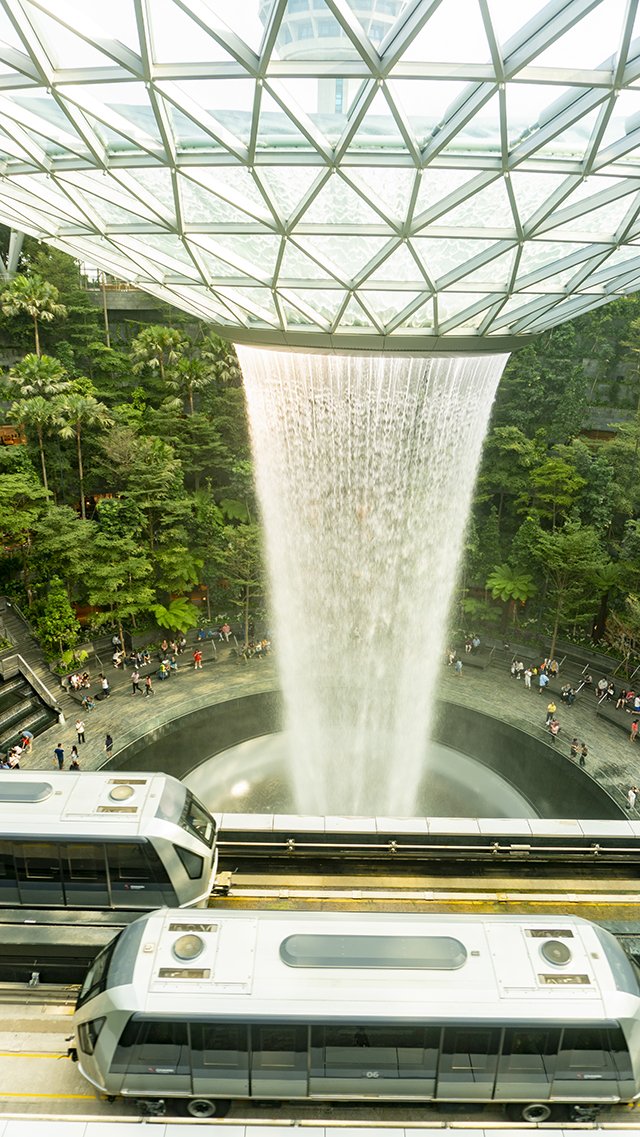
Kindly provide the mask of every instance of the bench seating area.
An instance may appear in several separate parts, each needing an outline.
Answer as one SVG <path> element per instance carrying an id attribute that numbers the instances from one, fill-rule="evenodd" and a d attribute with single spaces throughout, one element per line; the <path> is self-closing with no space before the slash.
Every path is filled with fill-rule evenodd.
<path id="1" fill-rule="evenodd" d="M 597 715 L 614 725 L 619 727 L 629 734 L 631 729 L 631 724 L 636 717 L 640 720 L 640 713 L 628 712 L 624 709 L 620 710 L 616 710 L 614 703 L 608 702 L 603 702 L 597 706 Z"/>

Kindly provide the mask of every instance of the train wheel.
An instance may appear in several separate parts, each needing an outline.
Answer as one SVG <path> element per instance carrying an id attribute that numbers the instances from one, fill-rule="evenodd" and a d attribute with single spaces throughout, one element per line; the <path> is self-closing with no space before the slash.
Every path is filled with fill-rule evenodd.
<path id="1" fill-rule="evenodd" d="M 226 1116 L 230 1108 L 230 1101 L 222 1099 L 209 1099 L 202 1097 L 187 1099 L 180 1100 L 180 1111 L 190 1117 L 203 1119 Z"/>
<path id="2" fill-rule="evenodd" d="M 535 1102 L 533 1103 L 515 1103 L 507 1105 L 506 1110 L 507 1115 L 510 1120 L 514 1121 L 534 1123 L 542 1123 L 548 1121 L 552 1118 L 553 1108 L 548 1102 Z"/>

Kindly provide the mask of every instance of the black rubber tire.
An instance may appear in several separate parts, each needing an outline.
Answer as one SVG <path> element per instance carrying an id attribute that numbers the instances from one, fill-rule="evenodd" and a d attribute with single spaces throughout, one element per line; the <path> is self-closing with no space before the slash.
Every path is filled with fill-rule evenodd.
<path id="1" fill-rule="evenodd" d="M 201 1096 L 185 1099 L 179 1099 L 178 1107 L 181 1114 L 188 1117 L 204 1119 L 216 1117 L 222 1117 L 228 1114 L 231 1104 L 230 1100 L 222 1099 L 211 1099 Z"/>
<path id="2" fill-rule="evenodd" d="M 553 1114 L 553 1106 L 547 1102 L 524 1102 L 522 1103 L 510 1103 L 505 1107 L 505 1111 L 509 1120 L 516 1122 L 541 1123 L 551 1121 Z"/>

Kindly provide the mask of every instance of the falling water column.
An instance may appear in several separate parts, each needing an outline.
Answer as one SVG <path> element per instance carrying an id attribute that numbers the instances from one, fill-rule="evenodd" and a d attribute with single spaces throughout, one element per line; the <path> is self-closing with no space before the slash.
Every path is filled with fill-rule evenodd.
<path id="1" fill-rule="evenodd" d="M 412 815 L 423 773 L 438 672 L 442 663 L 448 615 L 479 458 L 493 399 L 507 356 L 426 356 L 305 353 L 238 347 L 244 377 L 255 458 L 257 485 L 265 526 L 274 633 L 290 747 L 291 776 L 298 810 L 305 813 Z"/>

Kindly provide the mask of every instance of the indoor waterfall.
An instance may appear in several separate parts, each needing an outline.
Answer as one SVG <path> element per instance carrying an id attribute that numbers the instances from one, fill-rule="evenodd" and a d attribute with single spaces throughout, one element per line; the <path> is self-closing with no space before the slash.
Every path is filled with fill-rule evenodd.
<path id="1" fill-rule="evenodd" d="M 506 355 L 450 356 L 306 353 L 238 346 L 250 417 L 258 492 L 265 526 L 274 646 L 282 684 L 293 788 L 299 813 L 402 816 L 414 813 L 422 775 L 438 676 L 444 658 L 448 614 L 482 442 Z"/>

